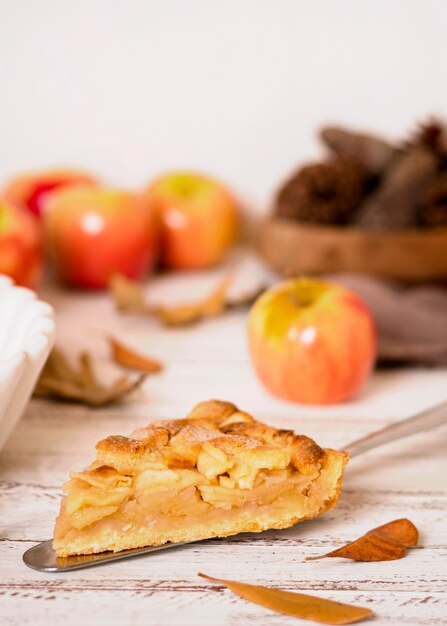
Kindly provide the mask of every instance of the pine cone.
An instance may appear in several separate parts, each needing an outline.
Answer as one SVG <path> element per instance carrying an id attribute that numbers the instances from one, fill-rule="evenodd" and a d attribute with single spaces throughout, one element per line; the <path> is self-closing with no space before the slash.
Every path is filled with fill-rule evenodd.
<path id="1" fill-rule="evenodd" d="M 347 128 L 335 126 L 326 126 L 321 129 L 319 134 L 322 141 L 331 151 L 336 157 L 353 161 L 363 168 L 372 177 L 378 177 L 386 169 L 399 153 L 399 150 L 389 142 L 374 134 L 363 133 L 349 130 Z"/>
<path id="2" fill-rule="evenodd" d="M 424 148 L 433 153 L 437 157 L 441 169 L 447 166 L 447 130 L 445 125 L 438 119 L 432 118 L 425 123 L 421 123 L 405 145 L 407 149 L 418 147 Z"/>
<path id="3" fill-rule="evenodd" d="M 437 174 L 437 160 L 434 154 L 425 148 L 417 147 L 408 150 L 399 157 L 387 171 L 375 193 L 368 197 L 357 213 L 355 219 L 356 224 L 362 228 L 374 230 L 386 230 L 412 228 L 418 225 L 418 207 L 427 187 Z"/>
<path id="4" fill-rule="evenodd" d="M 274 207 L 275 214 L 281 217 L 298 221 L 325 224 L 345 224 L 361 200 L 364 191 L 365 179 L 364 170 L 354 162 L 341 159 L 335 159 L 331 161 L 305 166 L 292 176 L 278 192 Z"/>
<path id="5" fill-rule="evenodd" d="M 423 197 L 419 213 L 420 220 L 423 225 L 431 227 L 447 227 L 447 173 L 442 173 L 429 185 Z"/>

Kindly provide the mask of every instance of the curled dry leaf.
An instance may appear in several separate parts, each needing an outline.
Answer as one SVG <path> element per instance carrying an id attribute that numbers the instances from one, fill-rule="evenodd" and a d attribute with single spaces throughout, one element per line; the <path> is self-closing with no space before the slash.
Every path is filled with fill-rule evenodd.
<path id="1" fill-rule="evenodd" d="M 33 394 L 38 397 L 49 397 L 69 401 L 82 403 L 94 407 L 103 406 L 115 402 L 131 392 L 142 384 L 145 374 L 136 378 L 122 377 L 118 378 L 111 385 L 106 386 L 99 382 L 94 371 L 90 354 L 84 351 L 80 356 L 77 366 L 72 366 L 61 351 L 55 348 L 50 355 L 42 372 Z"/>
<path id="2" fill-rule="evenodd" d="M 341 603 L 310 595 L 292 592 L 216 578 L 199 573 L 200 577 L 220 583 L 247 601 L 251 602 L 280 613 L 324 624 L 351 624 L 374 614 L 370 609 Z"/>
<path id="3" fill-rule="evenodd" d="M 308 557 L 307 560 L 317 560 L 328 557 L 337 557 L 346 558 L 358 561 L 384 561 L 400 559 L 405 555 L 407 548 L 416 546 L 418 541 L 418 531 L 414 524 L 405 518 L 395 520 L 371 530 L 358 539 L 340 548 L 323 555 L 315 557 Z"/>
<path id="4" fill-rule="evenodd" d="M 149 374 L 160 372 L 163 368 L 161 362 L 139 352 L 135 351 L 113 337 L 109 337 L 109 342 L 112 352 L 112 357 L 115 362 L 123 367 L 135 370 Z"/>
<path id="5" fill-rule="evenodd" d="M 202 319 L 213 317 L 218 315 L 223 312 L 227 305 L 226 300 L 227 292 L 232 280 L 232 275 L 228 273 L 219 283 L 215 289 L 205 298 L 192 303 L 168 307 L 153 307 L 151 312 L 166 325 L 171 326 L 180 326 L 196 322 Z"/>
<path id="6" fill-rule="evenodd" d="M 120 275 L 113 276 L 110 281 L 110 288 L 116 305 L 119 310 L 157 317 L 162 323 L 168 326 L 181 326 L 190 324 L 206 318 L 217 316 L 227 308 L 227 293 L 232 280 L 232 272 L 224 276 L 224 277 L 207 297 L 194 302 L 170 306 L 152 306 L 146 301 L 144 287 Z"/>
<path id="7" fill-rule="evenodd" d="M 117 309 L 124 312 L 143 313 L 141 314 L 149 313 L 150 308 L 145 298 L 145 293 L 143 287 L 138 283 L 127 278 L 120 274 L 114 274 L 109 281 L 109 287 Z"/>

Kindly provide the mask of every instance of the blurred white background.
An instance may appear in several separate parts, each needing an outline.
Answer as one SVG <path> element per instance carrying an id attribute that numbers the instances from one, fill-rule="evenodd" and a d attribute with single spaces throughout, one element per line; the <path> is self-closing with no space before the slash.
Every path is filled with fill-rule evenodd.
<path id="1" fill-rule="evenodd" d="M 333 121 L 379 130 L 396 138 L 430 113 L 443 115 L 447 104 L 447 1 L 441 0 L 79 0 L 0 0 L 0 103 L 0 180 L 18 171 L 60 164 L 84 166 L 116 185 L 139 186 L 164 169 L 175 167 L 195 168 L 215 174 L 231 184 L 251 206 L 266 207 L 272 190 L 298 162 L 314 158 L 319 151 L 314 132 L 322 122 Z"/>

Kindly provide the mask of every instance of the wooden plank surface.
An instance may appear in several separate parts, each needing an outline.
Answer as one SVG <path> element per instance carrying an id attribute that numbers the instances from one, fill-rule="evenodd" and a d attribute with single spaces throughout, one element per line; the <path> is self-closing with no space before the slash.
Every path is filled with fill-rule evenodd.
<path id="1" fill-rule="evenodd" d="M 198 401 L 214 397 L 231 400 L 261 419 L 311 435 L 321 444 L 340 448 L 351 440 L 447 398 L 447 370 L 403 370 L 376 373 L 358 397 L 347 404 L 317 409 L 277 401 L 263 391 L 250 368 L 245 339 L 246 311 L 234 311 L 200 326 L 179 330 L 163 330 L 153 321 L 117 315 L 107 295 L 64 292 L 51 288 L 44 295 L 57 307 L 58 341 L 70 350 L 89 349 L 95 353 L 103 376 L 116 376 L 115 368 L 107 364 L 106 334 L 113 333 L 166 363 L 166 371 L 148 379 L 143 389 L 120 405 L 97 410 L 34 399 L 0 457 L 0 624 L 9 626 L 78 625 L 136 626 L 219 625 L 253 624 L 287 626 L 304 622 L 275 614 L 237 598 L 228 591 L 197 577 L 198 572 L 294 590 L 368 606 L 378 614 L 373 623 L 400 626 L 447 624 L 447 427 L 404 440 L 352 460 L 347 470 L 342 496 L 336 508 L 324 517 L 287 530 L 215 540 L 68 574 L 43 574 L 27 569 L 21 562 L 22 553 L 35 542 L 49 538 L 60 501 L 61 487 L 71 469 L 81 469 L 92 459 L 95 441 L 108 434 L 124 434 L 154 418 L 181 417 Z M 386 563 L 354 563 L 337 560 L 306 562 L 303 558 L 329 550 L 379 524 L 401 516 L 409 517 L 421 530 L 421 548 L 415 549 L 403 560 Z M 155 299 L 180 300 L 205 292 L 212 277 L 159 280 L 150 293 Z"/>

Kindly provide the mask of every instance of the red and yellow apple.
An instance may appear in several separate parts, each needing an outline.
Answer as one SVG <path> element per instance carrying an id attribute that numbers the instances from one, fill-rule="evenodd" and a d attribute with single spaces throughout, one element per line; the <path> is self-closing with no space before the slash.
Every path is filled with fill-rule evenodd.
<path id="1" fill-rule="evenodd" d="M 132 279 L 141 279 L 154 263 L 157 249 L 157 225 L 152 212 L 141 195 L 122 190 L 80 186 L 78 187 L 67 187 L 53 193 L 51 198 L 43 214 L 45 240 L 51 259 L 60 278 L 68 284 L 79 287 L 92 288 L 105 288 L 113 273 L 120 273 Z"/>
<path id="2" fill-rule="evenodd" d="M 166 267 L 174 269 L 195 269 L 209 267 L 219 262 L 236 238 L 238 227 L 238 208 L 235 200 L 225 187 L 218 182 L 206 176 L 194 173 L 182 172 L 173 172 L 160 176 L 146 191 L 147 201 L 159 217 L 161 232 L 161 260 Z"/>
<path id="3" fill-rule="evenodd" d="M 306 404 L 326 404 L 340 402 L 353 396 L 366 380 L 374 365 L 376 352 L 376 332 L 373 320 L 366 306 L 360 298 L 352 292 L 338 285 L 305 278 L 299 278 L 283 282 L 263 293 L 254 304 L 250 312 L 248 324 L 249 346 L 253 363 L 258 376 L 265 387 L 273 394 L 283 399 Z"/>
<path id="4" fill-rule="evenodd" d="M 97 183 L 95 179 L 84 172 L 72 169 L 58 169 L 19 175 L 12 179 L 7 185 L 3 194 L 5 198 L 14 203 L 26 208 L 39 217 L 48 202 L 52 192 L 63 187 L 74 185 L 96 185 Z"/>
<path id="5" fill-rule="evenodd" d="M 0 200 L 0 273 L 8 275 L 19 285 L 36 289 L 40 280 L 42 269 L 42 251 L 40 227 L 35 217 L 27 211 L 4 200 Z"/>

